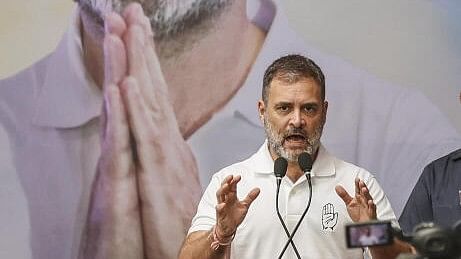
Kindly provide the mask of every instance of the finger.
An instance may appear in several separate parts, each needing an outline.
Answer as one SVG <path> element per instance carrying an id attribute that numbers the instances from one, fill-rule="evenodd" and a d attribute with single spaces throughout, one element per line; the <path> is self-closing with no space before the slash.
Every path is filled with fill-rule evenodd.
<path id="1" fill-rule="evenodd" d="M 370 219 L 377 219 L 377 215 L 376 206 L 372 200 L 369 200 L 368 203 L 368 214 L 370 217 Z"/>
<path id="2" fill-rule="evenodd" d="M 260 192 L 260 189 L 258 188 L 254 188 L 249 192 L 242 202 L 248 206 L 249 207 L 255 199 L 259 196 Z"/>
<path id="3" fill-rule="evenodd" d="M 233 175 L 228 175 L 228 177 L 227 175 L 221 183 L 221 187 L 222 186 L 225 184 L 230 184 L 232 181 L 234 177 Z"/>
<path id="4" fill-rule="evenodd" d="M 223 192 L 222 187 L 226 184 L 230 183 L 233 177 L 233 175 L 229 175 L 224 178 L 224 179 L 221 183 L 221 185 L 219 189 L 217 190 L 216 194 L 217 202 L 219 203 L 224 202 L 225 198 L 226 197 L 222 194 Z"/>
<path id="5" fill-rule="evenodd" d="M 136 3 L 130 3 L 124 10 L 122 14 L 123 18 L 129 26 L 133 25 L 137 25 L 141 27 L 143 30 L 145 35 L 150 37 L 145 39 L 149 41 L 153 39 L 153 35 L 149 19 L 144 13 L 142 6 L 138 3 L 134 2 Z"/>
<path id="6" fill-rule="evenodd" d="M 229 192 L 230 188 L 230 185 L 232 181 L 234 176 L 233 175 L 229 175 L 225 177 L 221 184 L 221 186 L 218 191 L 217 193 L 217 197 L 218 201 L 223 202 L 227 201 L 226 200 L 226 196 L 227 192 Z"/>
<path id="7" fill-rule="evenodd" d="M 227 202 L 227 195 L 230 190 L 229 184 L 225 183 L 218 189 L 217 194 L 217 198 L 218 202 Z"/>
<path id="8" fill-rule="evenodd" d="M 126 7 L 123 13 L 123 17 L 129 26 L 139 26 L 142 30 L 143 38 L 146 43 L 143 53 L 151 82 L 152 84 L 141 90 L 149 100 L 155 100 L 160 103 L 160 107 L 170 102 L 169 100 L 167 88 L 156 52 L 155 51 L 155 47 L 153 39 L 153 33 L 149 19 L 145 16 L 140 4 L 136 3 L 132 3 Z"/>
<path id="9" fill-rule="evenodd" d="M 342 186 L 338 185 L 335 188 L 335 190 L 337 194 L 344 202 L 347 205 L 351 202 L 353 198 L 352 198 Z"/>
<path id="10" fill-rule="evenodd" d="M 361 192 L 363 196 L 364 196 L 367 201 L 369 200 L 373 200 L 373 199 L 370 193 L 368 188 L 364 182 L 362 180 L 361 188 Z"/>
<path id="11" fill-rule="evenodd" d="M 115 12 L 111 12 L 104 17 L 105 33 L 108 34 L 114 34 L 120 37 L 122 37 L 127 27 L 127 26 L 124 20 L 119 14 Z"/>
<path id="12" fill-rule="evenodd" d="M 236 193 L 237 187 L 238 182 L 240 182 L 241 178 L 241 176 L 239 175 L 236 176 L 234 176 L 229 183 L 230 187 L 231 187 L 231 191 L 235 191 Z"/>
<path id="13" fill-rule="evenodd" d="M 126 75 L 127 71 L 127 61 L 126 50 L 121 38 L 114 34 L 107 34 L 104 38 L 104 63 L 105 67 L 104 69 L 105 73 L 104 85 L 115 84 L 119 84 Z"/>
<path id="14" fill-rule="evenodd" d="M 123 16 L 128 25 L 136 25 L 140 26 L 143 30 L 146 41 L 150 44 L 151 48 L 146 49 L 151 56 L 157 57 L 156 52 L 155 54 L 154 34 L 149 18 L 145 15 L 141 6 L 139 3 L 132 3 L 126 7 L 123 13 Z M 161 71 L 160 63 L 159 63 L 157 58 L 147 60 L 153 61 L 152 63 L 148 64 L 150 68 L 150 71 Z"/>
<path id="15" fill-rule="evenodd" d="M 155 100 L 160 103 L 160 107 L 170 103 L 167 86 L 161 67 L 158 57 L 157 53 L 155 51 L 154 34 L 149 18 L 145 16 L 145 15 L 140 4 L 136 3 L 132 3 L 124 10 L 123 15 L 126 21 L 130 25 L 135 25 L 139 26 L 143 29 L 144 37 L 147 43 L 145 50 L 145 58 L 148 69 L 153 86 L 142 91 L 146 93 L 152 95 L 145 95 L 152 99 L 150 100 Z"/>
<path id="16" fill-rule="evenodd" d="M 148 101 L 155 97 L 152 92 L 154 88 L 151 78 L 151 76 L 146 63 L 146 53 L 145 55 L 146 43 L 142 29 L 137 25 L 132 25 L 128 27 L 126 34 L 122 37 L 127 47 L 128 70 L 128 74 L 136 78 L 141 92 L 143 97 Z M 147 103 L 150 109 L 159 110 L 160 108 L 155 100 Z"/>
<path id="17" fill-rule="evenodd" d="M 105 141 L 105 147 L 109 148 L 109 151 L 115 155 L 111 162 L 114 164 L 115 172 L 121 172 L 121 175 L 116 176 L 127 176 L 131 171 L 126 168 L 130 163 L 127 158 L 131 159 L 131 155 L 127 156 L 123 156 L 121 155 L 131 153 L 129 137 L 129 128 L 127 124 L 126 114 L 118 87 L 114 85 L 109 85 L 105 99 L 107 110 L 107 131 Z"/>
<path id="18" fill-rule="evenodd" d="M 121 98 L 118 87 L 114 85 L 109 85 L 107 88 L 107 94 L 105 97 L 107 117 L 108 129 L 108 135 L 109 133 L 111 143 L 118 144 L 124 144 L 118 147 L 125 148 L 129 145 L 128 137 L 129 131 L 127 125 L 126 115 Z"/>
<path id="19" fill-rule="evenodd" d="M 151 158 L 154 157 L 160 161 L 167 159 L 167 154 L 161 142 L 164 141 L 156 130 L 145 103 L 144 99 L 141 95 L 138 85 L 137 80 L 130 76 L 125 78 L 121 84 L 122 94 L 124 105 L 127 111 L 130 130 L 136 144 L 137 160 L 139 168 L 138 173 L 143 174 L 149 172 L 153 172 Z"/>
<path id="20" fill-rule="evenodd" d="M 359 178 L 355 178 L 355 193 L 356 195 L 360 195 L 360 180 Z"/>
<path id="21" fill-rule="evenodd" d="M 105 139 L 106 133 L 108 128 L 107 124 L 108 102 L 108 94 L 106 90 L 109 85 L 115 86 L 124 76 L 126 72 L 126 64 L 125 51 L 124 46 L 121 40 L 116 36 L 111 34 L 107 34 L 104 39 L 103 45 L 104 51 L 105 77 L 104 81 L 103 94 L 105 97 L 106 102 L 104 102 L 102 114 L 100 120 L 100 124 L 102 140 Z"/>
<path id="22" fill-rule="evenodd" d="M 236 201 L 237 199 L 237 185 L 239 181 L 240 183 L 241 177 L 240 175 L 236 175 L 238 176 L 234 176 L 228 184 L 229 184 L 229 189 L 225 194 L 226 197 L 225 198 L 226 201 Z"/>

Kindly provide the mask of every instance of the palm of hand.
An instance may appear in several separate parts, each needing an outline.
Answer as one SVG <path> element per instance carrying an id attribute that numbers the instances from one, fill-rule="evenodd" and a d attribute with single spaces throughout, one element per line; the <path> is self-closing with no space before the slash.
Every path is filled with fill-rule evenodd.
<path id="1" fill-rule="evenodd" d="M 221 231 L 223 236 L 228 236 L 235 232 L 236 228 L 241 224 L 247 213 L 250 205 L 243 201 L 239 201 L 236 196 L 236 194 L 232 195 L 236 197 L 234 199 L 227 201 L 223 209 L 220 211 L 218 221 L 218 226 Z"/>
<path id="2" fill-rule="evenodd" d="M 360 222 L 369 221 L 372 217 L 373 216 L 368 213 L 368 207 L 362 202 L 359 201 L 359 198 L 355 197 L 354 197 L 347 206 L 347 210 L 349 214 L 349 215 L 354 222 Z"/>

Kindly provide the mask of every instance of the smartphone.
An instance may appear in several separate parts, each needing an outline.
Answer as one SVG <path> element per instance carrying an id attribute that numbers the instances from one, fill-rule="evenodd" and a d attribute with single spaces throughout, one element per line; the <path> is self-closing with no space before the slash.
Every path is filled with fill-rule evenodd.
<path id="1" fill-rule="evenodd" d="M 371 221 L 363 223 L 358 223 L 350 224 L 346 225 L 346 232 L 347 248 L 356 248 L 376 246 L 380 246 L 389 245 L 393 243 L 393 235 L 392 226 L 390 221 Z"/>

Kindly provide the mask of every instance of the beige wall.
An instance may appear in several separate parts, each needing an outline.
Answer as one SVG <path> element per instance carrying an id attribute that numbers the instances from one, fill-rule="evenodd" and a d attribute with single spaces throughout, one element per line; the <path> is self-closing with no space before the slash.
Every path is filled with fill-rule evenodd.
<path id="1" fill-rule="evenodd" d="M 0 79 L 17 72 L 53 50 L 61 36 L 67 25 L 73 4 L 71 0 L 1 0 L 0 17 Z"/>

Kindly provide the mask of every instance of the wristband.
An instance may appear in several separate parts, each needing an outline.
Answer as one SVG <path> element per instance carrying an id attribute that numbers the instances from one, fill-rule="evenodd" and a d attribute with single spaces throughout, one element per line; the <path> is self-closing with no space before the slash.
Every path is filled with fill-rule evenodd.
<path id="1" fill-rule="evenodd" d="M 218 236 L 216 226 L 214 226 L 209 236 L 208 235 L 208 239 L 212 241 L 211 244 L 211 248 L 214 250 L 218 250 L 220 246 L 229 246 L 233 240 L 235 236 L 236 232 L 226 237 L 222 238 L 221 238 Z"/>

